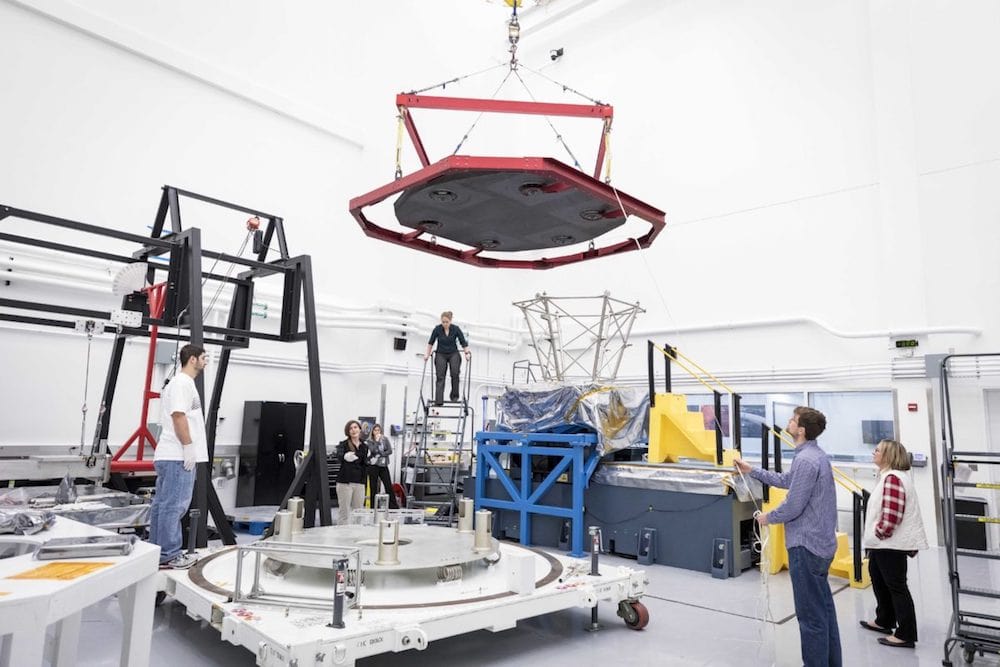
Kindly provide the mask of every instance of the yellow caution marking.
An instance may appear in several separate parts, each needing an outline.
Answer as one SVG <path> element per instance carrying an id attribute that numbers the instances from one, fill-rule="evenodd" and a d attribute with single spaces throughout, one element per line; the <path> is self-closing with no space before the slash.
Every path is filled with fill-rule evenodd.
<path id="1" fill-rule="evenodd" d="M 40 567 L 7 577 L 7 579 L 40 579 L 68 581 L 78 578 L 112 565 L 112 562 L 88 562 L 52 562 Z"/>

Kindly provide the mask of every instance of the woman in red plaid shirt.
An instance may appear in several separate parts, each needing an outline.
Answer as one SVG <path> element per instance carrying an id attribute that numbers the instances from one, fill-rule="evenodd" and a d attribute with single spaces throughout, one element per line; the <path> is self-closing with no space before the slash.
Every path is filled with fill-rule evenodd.
<path id="1" fill-rule="evenodd" d="M 863 545 L 868 551 L 870 576 L 877 604 L 875 622 L 861 621 L 861 627 L 887 635 L 878 639 L 880 644 L 893 647 L 914 648 L 917 640 L 917 628 L 913 601 L 906 582 L 907 558 L 928 547 L 917 496 L 910 474 L 910 455 L 898 441 L 882 440 L 875 448 L 873 458 L 881 473 L 869 499 Z"/>

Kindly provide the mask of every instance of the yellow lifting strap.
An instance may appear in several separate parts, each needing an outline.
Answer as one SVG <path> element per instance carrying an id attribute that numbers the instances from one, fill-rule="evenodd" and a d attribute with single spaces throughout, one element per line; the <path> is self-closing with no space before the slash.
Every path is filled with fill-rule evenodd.
<path id="1" fill-rule="evenodd" d="M 611 147 L 611 138 L 610 134 L 611 130 L 611 118 L 604 118 L 604 127 L 603 138 L 605 147 L 604 168 L 604 182 L 609 185 L 611 181 L 612 154 Z"/>
<path id="2" fill-rule="evenodd" d="M 696 362 L 685 355 L 675 348 L 674 350 L 677 356 L 685 359 L 686 361 L 694 366 L 731 394 L 736 392 L 708 371 L 702 367 Z"/>
<path id="3" fill-rule="evenodd" d="M 863 487 L 845 473 L 835 466 L 831 466 L 835 480 L 841 487 L 850 492 L 856 492 L 860 493 L 864 491 Z M 783 432 L 778 432 L 770 427 L 765 427 L 773 434 L 789 446 L 794 447 L 794 441 L 788 435 Z"/>
<path id="4" fill-rule="evenodd" d="M 406 113 L 403 107 L 398 107 L 399 113 L 397 117 L 398 122 L 397 129 L 397 138 L 395 154 L 395 178 L 398 179 L 402 177 L 401 160 L 401 155 L 403 142 L 404 120 L 403 114 Z"/>
<path id="5" fill-rule="evenodd" d="M 653 347 L 676 363 L 710 391 L 714 392 L 716 389 L 709 384 L 695 371 L 690 368 L 676 356 L 672 355 L 662 348 L 661 348 L 654 343 Z"/>

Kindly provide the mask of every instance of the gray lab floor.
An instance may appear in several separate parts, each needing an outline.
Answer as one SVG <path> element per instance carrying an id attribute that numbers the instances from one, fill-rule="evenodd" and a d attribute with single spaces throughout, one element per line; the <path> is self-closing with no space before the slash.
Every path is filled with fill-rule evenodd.
<path id="1" fill-rule="evenodd" d="M 609 604 L 599 609 L 603 629 L 596 633 L 585 632 L 591 611 L 579 608 L 521 622 L 515 629 L 493 634 L 486 630 L 432 643 L 426 651 L 383 655 L 358 661 L 359 667 L 398 667 L 417 664 L 444 667 L 472 665 L 643 665 L 801 665 L 788 573 L 783 572 L 768 578 L 771 623 L 758 620 L 764 599 L 760 576 L 754 568 L 733 579 L 717 580 L 706 574 L 656 565 L 647 567 L 649 585 L 644 600 L 652 618 L 647 628 L 639 632 L 626 628 Z M 921 640 L 916 651 L 884 647 L 876 643 L 876 634 L 858 628 L 858 620 L 873 617 L 874 600 L 870 589 L 854 591 L 843 580 L 831 579 L 840 623 L 845 666 L 939 665 L 951 607 L 943 550 L 924 552 L 911 563 L 909 582 L 916 603 Z M 168 599 L 155 613 L 151 665 L 254 665 L 254 656 L 248 651 L 221 641 L 218 631 L 190 619 L 180 605 Z M 121 622 L 117 603 L 110 598 L 84 612 L 79 665 L 116 665 Z M 982 568 L 976 572 L 977 586 L 1000 589 L 1000 561 L 976 561 Z M 996 655 L 977 658 L 975 665 L 1000 665 Z M 636 566 L 635 562 L 615 557 L 604 557 L 608 562 Z M 983 610 L 1000 613 L 1000 605 L 991 599 Z M 956 665 L 964 665 L 959 651 L 952 654 Z"/>

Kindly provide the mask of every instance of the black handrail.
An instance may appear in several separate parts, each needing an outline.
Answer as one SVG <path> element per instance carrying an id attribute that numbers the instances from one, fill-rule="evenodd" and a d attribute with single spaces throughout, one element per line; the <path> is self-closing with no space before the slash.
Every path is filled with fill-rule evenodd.
<path id="1" fill-rule="evenodd" d="M 761 423 L 761 468 L 764 470 L 770 470 L 769 455 L 769 430 Z M 765 483 L 762 486 L 762 495 L 764 503 L 769 502 L 769 485 Z"/>
<path id="2" fill-rule="evenodd" d="M 853 561 L 854 575 L 853 580 L 857 582 L 862 581 L 863 577 L 862 539 L 865 522 L 868 500 L 871 494 L 866 490 L 862 490 L 862 492 L 852 491 L 853 539 Z"/>
<path id="3" fill-rule="evenodd" d="M 713 390 L 714 408 L 715 437 L 716 443 L 716 461 L 718 465 L 722 465 L 723 461 L 723 434 L 721 418 L 721 393 L 717 390 Z"/>
<path id="4" fill-rule="evenodd" d="M 734 448 L 742 455 L 742 441 L 741 406 L 741 396 L 737 393 L 732 393 L 731 399 L 733 439 L 732 439 Z"/>
<path id="5" fill-rule="evenodd" d="M 651 408 L 655 407 L 655 398 L 656 394 L 655 385 L 654 362 L 654 355 L 655 349 L 654 344 L 651 340 L 647 340 L 647 362 L 648 370 L 647 374 L 648 384 L 649 402 Z"/>

